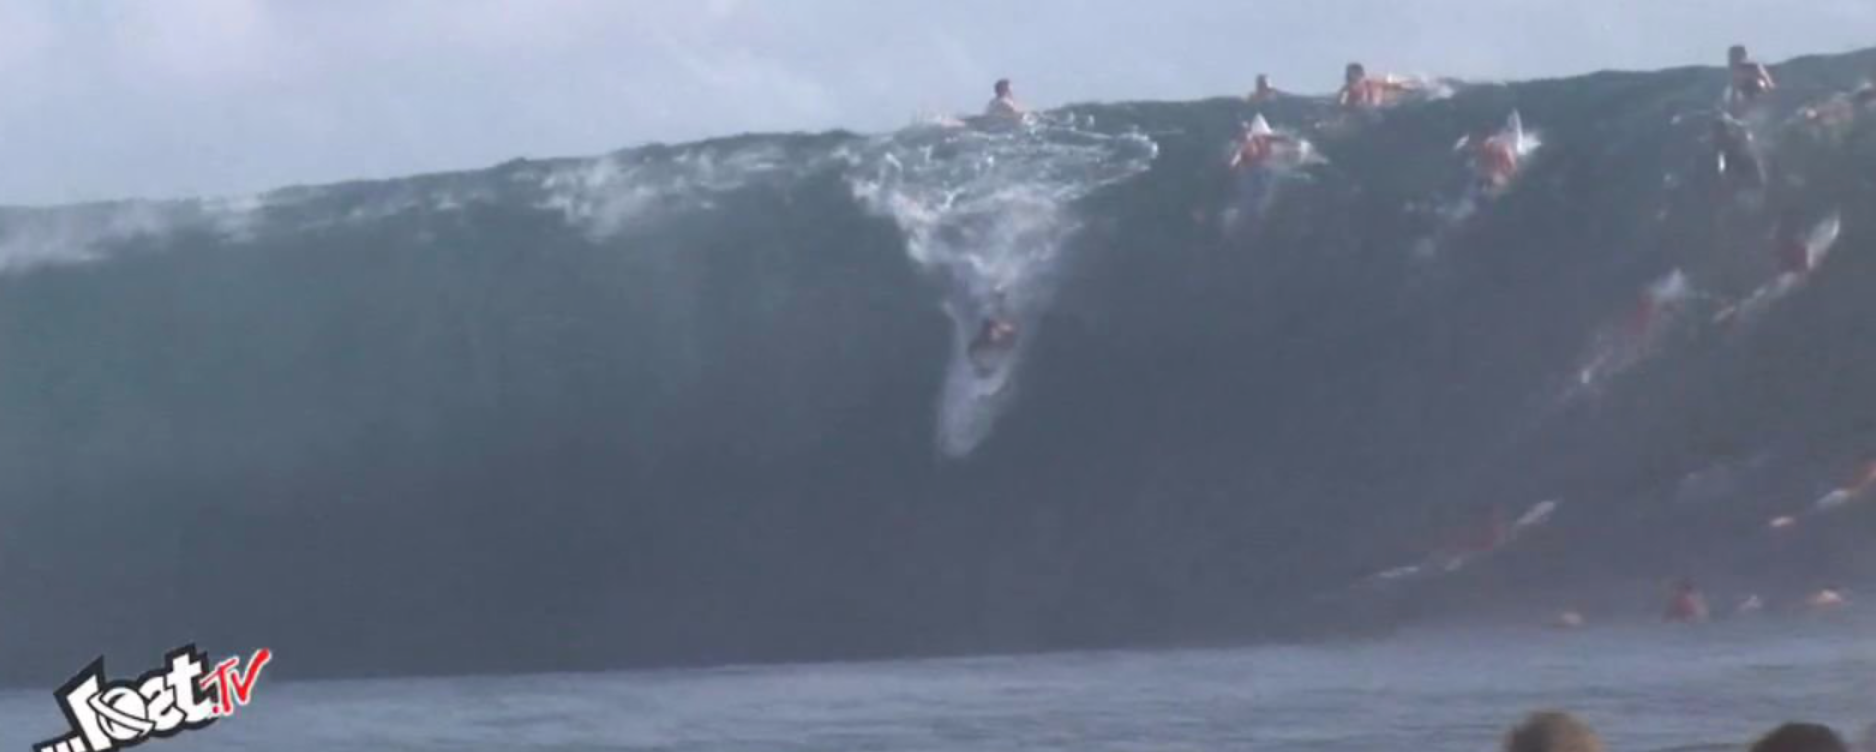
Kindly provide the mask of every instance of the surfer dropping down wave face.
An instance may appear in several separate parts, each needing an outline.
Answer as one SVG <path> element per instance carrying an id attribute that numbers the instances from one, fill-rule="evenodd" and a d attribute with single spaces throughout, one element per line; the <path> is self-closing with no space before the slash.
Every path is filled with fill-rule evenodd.
<path id="1" fill-rule="evenodd" d="M 1338 103 L 1345 107 L 1358 108 L 1372 108 L 1384 106 L 1395 96 L 1410 91 L 1412 87 L 1405 83 L 1394 80 L 1390 77 L 1374 78 L 1368 76 L 1362 63 L 1349 63 L 1345 69 L 1345 84 L 1338 96 Z"/>
<path id="2" fill-rule="evenodd" d="M 1019 119 L 1024 115 L 1025 111 L 1013 96 L 1011 82 L 1007 79 L 1000 79 L 995 83 L 993 88 L 995 96 L 986 106 L 985 115 L 991 117 Z"/>
<path id="3" fill-rule="evenodd" d="M 1485 188 L 1492 191 L 1502 190 L 1508 186 L 1518 170 L 1518 155 L 1514 145 L 1505 133 L 1484 133 L 1475 136 L 1471 141 L 1473 167 L 1477 177 Z"/>
<path id="4" fill-rule="evenodd" d="M 1776 88 L 1776 84 L 1768 69 L 1762 64 L 1751 60 L 1745 45 L 1733 45 L 1728 52 L 1728 64 L 1731 78 L 1727 98 L 1728 103 L 1736 107 L 1745 106 L 1766 93 Z"/>
<path id="5" fill-rule="evenodd" d="M 1709 610 L 1705 597 L 1690 579 L 1682 578 L 1673 583 L 1668 605 L 1663 617 L 1665 621 L 1673 623 L 1699 623 L 1707 621 L 1709 617 Z"/>
<path id="6" fill-rule="evenodd" d="M 992 316 L 986 318 L 968 347 L 968 356 L 981 374 L 993 371 L 998 359 L 1012 350 L 1017 342 L 1017 329 L 1014 323 L 1004 318 Z"/>
<path id="7" fill-rule="evenodd" d="M 1774 260 L 1780 273 L 1802 275 L 1812 271 L 1813 257 L 1807 235 L 1795 212 L 1788 212 L 1780 219 L 1773 247 Z"/>

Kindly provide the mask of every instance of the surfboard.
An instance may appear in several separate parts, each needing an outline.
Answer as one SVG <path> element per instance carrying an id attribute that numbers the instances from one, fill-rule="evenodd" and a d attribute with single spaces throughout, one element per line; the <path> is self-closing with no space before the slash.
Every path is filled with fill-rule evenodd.
<path id="1" fill-rule="evenodd" d="M 1556 511 L 1561 502 L 1554 500 L 1548 500 L 1536 504 L 1522 516 L 1512 525 L 1511 532 L 1515 534 L 1546 523 Z"/>
<path id="2" fill-rule="evenodd" d="M 1809 233 L 1805 243 L 1808 264 L 1807 269 L 1814 270 L 1826 258 L 1840 236 L 1841 228 L 1841 215 L 1834 212 L 1829 216 L 1815 225 Z"/>
<path id="3" fill-rule="evenodd" d="M 1505 131 L 1505 135 L 1513 149 L 1514 154 L 1521 156 L 1526 155 L 1528 147 L 1520 112 L 1514 109 L 1508 117 Z"/>

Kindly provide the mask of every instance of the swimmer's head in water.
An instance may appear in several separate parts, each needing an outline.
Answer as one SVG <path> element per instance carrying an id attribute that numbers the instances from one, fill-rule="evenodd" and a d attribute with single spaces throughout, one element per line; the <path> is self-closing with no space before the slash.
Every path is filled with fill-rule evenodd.
<path id="1" fill-rule="evenodd" d="M 1366 77 L 1365 68 L 1361 63 L 1350 63 L 1346 66 L 1345 73 L 1345 81 L 1351 84 L 1359 82 Z"/>
<path id="2" fill-rule="evenodd" d="M 1752 752 L 1847 752 L 1847 744 L 1829 727 L 1813 723 L 1786 723 L 1763 737 L 1750 748 Z"/>
<path id="3" fill-rule="evenodd" d="M 1729 47 L 1728 54 L 1729 63 L 1733 65 L 1738 65 L 1744 63 L 1748 60 L 1748 53 L 1745 45 L 1735 45 Z"/>
<path id="4" fill-rule="evenodd" d="M 1505 752 L 1602 752 L 1603 747 L 1601 741 L 1589 726 L 1573 716 L 1562 712 L 1548 711 L 1533 714 L 1509 733 L 1503 745 Z"/>
<path id="5" fill-rule="evenodd" d="M 1011 84 L 1008 78 L 997 80 L 994 86 L 994 93 L 1000 97 L 1009 96 L 1011 91 Z"/>

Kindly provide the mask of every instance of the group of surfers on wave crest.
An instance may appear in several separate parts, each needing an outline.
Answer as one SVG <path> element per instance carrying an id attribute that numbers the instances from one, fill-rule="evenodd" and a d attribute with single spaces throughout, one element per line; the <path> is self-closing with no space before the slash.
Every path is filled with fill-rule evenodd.
<path id="1" fill-rule="evenodd" d="M 1309 146 L 1301 138 L 1275 130 L 1261 114 L 1243 124 L 1243 131 L 1226 165 L 1232 172 L 1248 174 L 1281 161 L 1308 154 Z M 1419 82 L 1390 76 L 1370 77 L 1361 63 L 1350 63 L 1345 70 L 1345 82 L 1335 98 L 1341 106 L 1355 110 L 1382 108 L 1422 89 Z M 1500 133 L 1469 137 L 1460 143 L 1471 152 L 1483 187 L 1496 192 L 1509 184 L 1517 169 L 1519 157 L 1515 134 Z M 1017 345 L 1019 331 L 1013 318 L 995 310 L 984 318 L 967 347 L 967 354 L 978 374 L 989 375 L 1000 361 Z M 1016 99 L 1010 79 L 999 79 L 993 86 L 994 95 L 983 111 L 983 119 L 991 123 L 1023 122 L 1030 112 Z M 1273 87 L 1267 74 L 1256 77 L 1256 89 L 1249 99 L 1255 102 L 1268 101 L 1286 95 Z M 962 120 L 946 120 L 945 126 L 964 127 Z"/>
<path id="2" fill-rule="evenodd" d="M 1762 187 L 1767 179 L 1746 117 L 1751 107 L 1778 86 L 1768 67 L 1752 59 L 1742 44 L 1728 49 L 1729 83 L 1719 107 L 1713 113 L 1710 140 L 1714 169 L 1724 185 L 1748 188 Z M 1528 147 L 1519 115 L 1513 111 L 1504 130 L 1466 135 L 1454 149 L 1468 158 L 1477 189 L 1490 196 L 1506 191 L 1517 174 Z M 1311 146 L 1298 136 L 1276 130 L 1260 112 L 1244 123 L 1224 167 L 1234 174 L 1248 175 L 1271 167 L 1296 164 L 1309 156 Z M 1389 75 L 1371 76 L 1361 63 L 1351 63 L 1345 68 L 1344 83 L 1335 96 L 1336 104 L 1350 111 L 1375 110 L 1426 92 L 1424 82 Z M 1019 328 L 999 303 L 987 314 L 967 345 L 967 355 L 978 374 L 988 376 L 1018 344 Z M 1800 119 L 1823 126 L 1839 127 L 1867 108 L 1876 107 L 1876 86 L 1867 85 L 1799 111 Z M 1705 596 L 1690 578 L 1676 578 L 1669 585 L 1663 620 L 1680 623 L 1703 622 L 1713 617 Z M 1027 122 L 1029 111 L 1016 99 L 1009 79 L 994 84 L 994 97 L 985 107 L 983 119 L 991 123 Z M 1782 274 L 1805 274 L 1816 261 L 1801 240 L 1788 238 L 1771 250 Z M 1808 610 L 1831 610 L 1848 603 L 1843 590 L 1828 587 L 1805 596 L 1800 606 Z M 1274 87 L 1268 75 L 1259 74 L 1247 101 L 1260 104 L 1290 95 Z M 1487 553 L 1505 547 L 1515 536 L 1496 517 L 1491 542 L 1472 554 Z M 1384 579 L 1409 573 L 1455 569 L 1473 556 L 1462 556 L 1442 567 L 1408 566 L 1383 574 Z M 1757 595 L 1745 595 L 1729 611 L 1737 615 L 1758 611 L 1765 605 Z M 1556 617 L 1556 626 L 1573 627 L 1583 624 L 1582 614 L 1566 610 Z M 1548 503 L 1532 524 L 1541 524 L 1555 504 Z"/>
<path id="3" fill-rule="evenodd" d="M 1725 183 L 1741 187 L 1761 187 L 1765 182 L 1764 168 L 1759 158 L 1752 129 L 1742 117 L 1753 104 L 1778 87 L 1768 67 L 1752 59 L 1744 45 L 1733 45 L 1728 51 L 1729 84 L 1712 121 L 1710 137 L 1715 171 Z M 1519 171 L 1526 147 L 1521 120 L 1514 111 L 1503 130 L 1466 135 L 1455 148 L 1468 156 L 1478 189 L 1485 195 L 1497 195 L 1508 188 Z M 1261 113 L 1244 123 L 1225 167 L 1236 174 L 1248 174 L 1308 157 L 1310 145 L 1300 137 L 1275 129 Z M 1362 63 L 1349 63 L 1344 70 L 1344 83 L 1333 98 L 1339 106 L 1355 111 L 1384 108 L 1428 90 L 1424 81 L 1390 75 L 1371 76 Z M 982 323 L 969 343 L 968 354 L 980 373 L 989 373 L 1001 356 L 1015 347 L 1019 332 L 1014 319 L 994 310 Z M 1853 118 L 1859 111 L 1876 105 L 1876 87 L 1868 86 L 1801 111 L 1802 118 L 1823 125 L 1834 125 Z M 984 109 L 983 119 L 992 122 L 1023 122 L 1030 113 L 1016 98 L 1009 79 L 996 81 L 993 98 Z M 1793 233 L 1789 233 L 1770 251 L 1782 272 L 1808 273 L 1813 260 Z M 1267 74 L 1257 75 L 1253 92 L 1245 98 L 1254 104 L 1292 95 L 1275 88 Z"/>

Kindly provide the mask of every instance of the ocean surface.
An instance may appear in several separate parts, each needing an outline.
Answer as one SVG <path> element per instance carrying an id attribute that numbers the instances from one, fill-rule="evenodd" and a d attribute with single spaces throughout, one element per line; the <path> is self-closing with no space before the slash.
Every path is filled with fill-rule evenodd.
<path id="1" fill-rule="evenodd" d="M 205 730 L 147 743 L 149 750 L 297 750 L 757 752 L 945 752 L 1025 750 L 1073 752 L 1217 752 L 1222 750 L 1473 751 L 1493 749 L 1508 726 L 1536 708 L 1576 711 L 1603 733 L 1609 749 L 1624 752 L 1738 748 L 1778 723 L 1797 718 L 1831 723 L 1851 737 L 1876 719 L 1876 613 L 1845 613 L 1821 617 L 1769 615 L 1693 627 L 1635 623 L 1568 631 L 1518 628 L 1428 629 L 1388 639 L 1304 646 L 1066 653 L 1024 656 L 658 671 L 450 678 L 259 683 L 250 705 Z M 19 750 L 65 729 L 49 692 L 13 692 L 0 699 L 0 749 Z"/>

